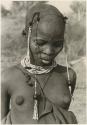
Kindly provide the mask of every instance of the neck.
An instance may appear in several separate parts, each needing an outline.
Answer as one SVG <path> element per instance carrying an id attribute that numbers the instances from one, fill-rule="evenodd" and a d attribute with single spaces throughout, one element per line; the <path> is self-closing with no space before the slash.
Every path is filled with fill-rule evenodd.
<path id="1" fill-rule="evenodd" d="M 52 66 L 52 63 L 48 64 L 49 65 L 37 62 L 35 64 L 35 62 L 30 60 L 30 63 L 33 65 L 43 67 L 44 69 L 48 69 L 49 66 Z"/>
<path id="2" fill-rule="evenodd" d="M 56 65 L 58 64 L 54 63 L 50 66 L 51 65 L 47 66 L 36 65 L 41 67 L 36 67 L 34 63 L 33 66 L 30 62 L 28 57 L 26 55 L 22 61 L 21 59 L 21 65 L 23 65 L 23 67 L 27 68 L 28 71 L 33 74 L 41 74 L 50 72 L 55 66 L 56 68 Z M 28 68 L 29 67 L 31 68 Z"/>
<path id="3" fill-rule="evenodd" d="M 52 66 L 52 62 L 48 64 L 45 64 L 33 58 L 33 55 L 30 54 L 30 63 L 34 65 L 44 67 L 42 68 L 46 69 L 50 66 Z"/>

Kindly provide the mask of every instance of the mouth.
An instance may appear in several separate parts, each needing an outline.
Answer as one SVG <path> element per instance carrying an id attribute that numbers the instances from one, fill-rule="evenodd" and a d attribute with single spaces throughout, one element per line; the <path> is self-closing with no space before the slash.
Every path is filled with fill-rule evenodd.
<path id="1" fill-rule="evenodd" d="M 52 63 L 50 62 L 52 61 L 42 59 L 41 61 L 46 64 Z"/>
<path id="2" fill-rule="evenodd" d="M 43 58 L 40 58 L 43 63 L 48 64 L 52 62 L 52 59 L 47 57 Z"/>

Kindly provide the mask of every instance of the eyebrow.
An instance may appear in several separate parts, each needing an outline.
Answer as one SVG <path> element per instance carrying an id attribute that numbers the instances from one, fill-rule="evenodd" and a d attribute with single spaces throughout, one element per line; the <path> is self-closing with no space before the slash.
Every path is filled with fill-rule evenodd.
<path id="1" fill-rule="evenodd" d="M 41 40 L 45 42 L 48 42 L 48 40 L 40 38 L 41 37 L 36 37 L 38 38 L 34 38 L 34 40 Z M 55 40 L 55 42 L 62 41 L 64 41 L 64 38 L 60 39 Z"/>
<path id="2" fill-rule="evenodd" d="M 47 41 L 47 40 L 37 37 L 33 38 L 35 40 L 40 40 Z"/>

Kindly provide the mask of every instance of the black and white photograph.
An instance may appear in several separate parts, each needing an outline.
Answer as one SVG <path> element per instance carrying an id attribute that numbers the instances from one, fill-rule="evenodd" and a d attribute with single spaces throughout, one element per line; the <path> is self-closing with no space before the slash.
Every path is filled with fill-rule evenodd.
<path id="1" fill-rule="evenodd" d="M 1 124 L 54 124 L 87 124 L 86 117 L 86 65 L 87 58 L 86 55 L 86 0 L 59 0 L 37 1 L 27 1 L 1 0 L 1 85 Z"/>

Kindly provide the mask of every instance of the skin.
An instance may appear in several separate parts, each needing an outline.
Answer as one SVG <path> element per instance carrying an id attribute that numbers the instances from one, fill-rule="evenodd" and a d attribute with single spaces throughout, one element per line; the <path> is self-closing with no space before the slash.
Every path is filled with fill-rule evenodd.
<path id="1" fill-rule="evenodd" d="M 52 18 L 49 14 L 49 18 L 47 15 L 42 21 L 41 19 L 38 25 L 38 29 L 35 24 L 34 26 L 33 26 L 31 39 L 30 43 L 31 57 L 31 63 L 34 64 L 39 65 L 44 67 L 46 65 L 51 65 L 53 60 L 54 60 L 54 59 L 62 49 L 63 48 L 64 36 L 64 30 L 65 28 L 63 20 L 60 17 L 59 21 L 56 16 L 52 16 Z M 36 36 L 37 33 L 37 38 Z"/>
<path id="2" fill-rule="evenodd" d="M 38 123 L 33 120 L 32 121 L 33 107 L 33 98 L 34 88 L 30 86 L 28 86 L 27 81 L 28 78 L 24 75 L 22 71 L 14 66 L 9 69 L 8 69 L 2 73 L 2 86 L 1 91 L 2 89 L 1 99 L 2 119 L 8 114 L 9 110 L 10 98 L 11 100 L 11 105 L 12 119 L 13 123 L 17 124 L 19 123 L 21 124 L 26 123 L 24 124 L 31 123 Z M 55 22 L 54 20 L 51 19 L 54 19 L 54 17 L 52 18 L 50 17 L 48 21 L 46 16 L 46 18 L 43 19 L 45 20 L 39 22 L 37 33 L 37 40 L 36 37 L 36 26 L 34 25 L 32 32 L 32 34 L 30 44 L 30 55 L 31 63 L 34 64 L 42 66 L 46 68 L 48 66 L 52 64 L 52 62 L 54 59 L 59 53 L 62 50 L 64 37 L 64 32 L 65 28 L 63 23 L 61 19 L 59 22 L 58 22 L 55 16 Z M 53 72 L 43 91 L 44 91 L 45 94 L 47 98 L 50 98 L 48 99 L 57 105 L 55 106 L 60 106 L 66 110 L 68 110 L 71 100 L 71 94 L 73 94 L 73 93 L 75 86 L 76 80 L 76 76 L 75 72 L 71 69 L 69 69 L 71 84 L 71 88 L 72 90 L 70 95 L 70 92 L 68 86 L 67 76 L 66 67 L 65 67 L 58 65 L 53 71 Z M 48 74 L 37 75 L 37 79 L 38 79 L 43 89 L 44 84 L 47 79 L 48 75 L 49 77 L 49 72 Z M 34 80 L 32 76 L 31 79 L 28 81 L 31 82 L 34 84 Z M 49 24 L 49 20 L 51 20 L 50 22 Z M 60 24 L 62 24 L 62 28 L 61 26 Z"/>

